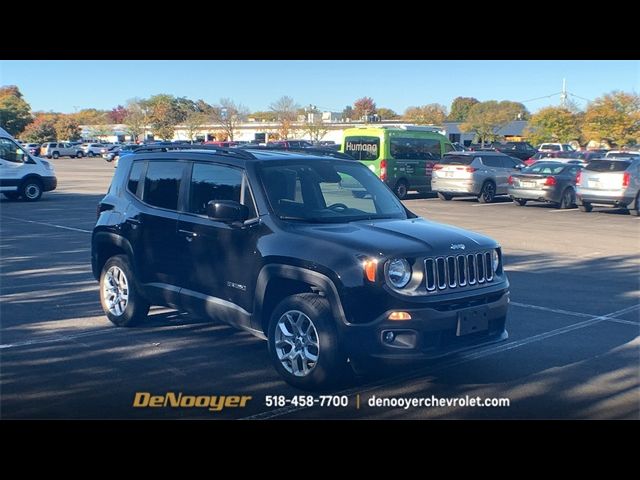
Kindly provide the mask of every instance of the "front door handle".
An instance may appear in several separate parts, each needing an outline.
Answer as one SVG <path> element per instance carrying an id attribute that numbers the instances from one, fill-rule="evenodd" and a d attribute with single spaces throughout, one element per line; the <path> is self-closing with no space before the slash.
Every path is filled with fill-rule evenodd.
<path id="1" fill-rule="evenodd" d="M 181 234 L 185 235 L 185 239 L 189 242 L 190 242 L 194 239 L 193 238 L 198 236 L 199 235 L 195 232 L 190 231 L 181 229 L 180 229 L 177 231 Z"/>

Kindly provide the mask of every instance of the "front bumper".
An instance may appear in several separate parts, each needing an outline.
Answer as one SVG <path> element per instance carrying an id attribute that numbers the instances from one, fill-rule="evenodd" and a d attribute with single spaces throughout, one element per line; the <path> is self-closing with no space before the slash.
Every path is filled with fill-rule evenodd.
<path id="1" fill-rule="evenodd" d="M 520 188 L 508 187 L 508 194 L 511 198 L 541 201 L 546 202 L 559 202 L 560 200 L 561 192 L 559 192 L 555 189 L 541 189 L 543 188 L 536 189 Z"/>
<path id="2" fill-rule="evenodd" d="M 57 177 L 53 176 L 49 176 L 51 177 L 41 177 L 43 186 L 43 191 L 46 192 L 54 190 L 57 188 Z"/>
<path id="3" fill-rule="evenodd" d="M 435 358 L 464 350 L 475 348 L 507 339 L 506 323 L 509 300 L 509 288 L 507 283 L 486 292 L 475 292 L 476 294 L 456 303 L 444 301 L 415 308 L 408 308 L 397 309 L 411 314 L 411 320 L 401 321 L 388 320 L 391 311 L 386 312 L 372 322 L 365 324 L 350 324 L 342 327 L 341 341 L 347 355 L 362 358 L 372 357 L 382 359 L 413 360 Z M 395 339 L 393 343 L 388 343 L 385 339 L 386 332 L 393 332 Z"/>

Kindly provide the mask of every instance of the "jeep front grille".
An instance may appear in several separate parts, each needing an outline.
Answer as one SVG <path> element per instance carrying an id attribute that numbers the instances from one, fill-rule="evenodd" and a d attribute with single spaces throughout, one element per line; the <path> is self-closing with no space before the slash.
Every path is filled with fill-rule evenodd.
<path id="1" fill-rule="evenodd" d="M 494 277 L 492 265 L 492 256 L 490 251 L 471 254 L 429 258 L 425 259 L 425 284 L 427 292 L 433 292 L 446 290 L 483 284 L 492 281 Z"/>

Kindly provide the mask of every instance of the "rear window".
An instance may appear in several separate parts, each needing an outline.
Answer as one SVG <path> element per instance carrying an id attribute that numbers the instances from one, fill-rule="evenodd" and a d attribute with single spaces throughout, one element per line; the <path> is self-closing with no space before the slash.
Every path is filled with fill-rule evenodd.
<path id="1" fill-rule="evenodd" d="M 146 163 L 141 161 L 133 163 L 130 173 L 127 185 L 127 189 L 134 195 L 139 196 L 137 192 L 138 192 L 138 186 L 140 182 L 140 177 Z"/>
<path id="2" fill-rule="evenodd" d="M 378 137 L 368 136 L 351 136 L 345 138 L 344 147 L 344 152 L 349 155 L 358 160 L 377 160 L 379 156 L 380 144 L 380 140 Z"/>
<path id="3" fill-rule="evenodd" d="M 634 153 L 626 152 L 611 152 L 606 154 L 607 159 L 608 158 L 631 158 L 639 155 Z"/>
<path id="4" fill-rule="evenodd" d="M 631 162 L 630 161 L 612 160 L 614 161 L 604 160 L 595 160 L 597 161 L 592 161 L 586 166 L 586 170 L 594 171 L 599 172 L 623 172 L 630 166 Z"/>
<path id="5" fill-rule="evenodd" d="M 462 156 L 463 155 L 446 155 L 438 162 L 439 164 L 452 165 L 470 165 L 473 161 L 475 157 L 466 155 Z"/>
<path id="6" fill-rule="evenodd" d="M 522 170 L 522 173 L 545 174 L 555 175 L 561 173 L 564 169 L 566 165 L 561 165 L 546 163 L 547 164 L 542 163 L 538 163 L 530 167 Z"/>
<path id="7" fill-rule="evenodd" d="M 543 144 L 541 147 L 541 149 L 554 151 L 560 151 L 561 149 L 562 148 L 558 145 L 552 144 Z"/>

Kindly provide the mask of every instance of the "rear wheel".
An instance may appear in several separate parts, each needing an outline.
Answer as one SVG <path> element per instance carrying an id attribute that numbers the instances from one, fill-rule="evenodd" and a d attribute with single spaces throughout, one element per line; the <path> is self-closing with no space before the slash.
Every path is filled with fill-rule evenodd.
<path id="1" fill-rule="evenodd" d="M 516 205 L 521 206 L 525 206 L 527 202 L 527 200 L 525 199 L 520 199 L 514 198 L 513 201 Z"/>
<path id="2" fill-rule="evenodd" d="M 640 191 L 636 197 L 634 204 L 635 204 L 635 208 L 633 209 L 629 209 L 629 211 L 630 215 L 635 216 L 640 216 L 640 209 L 639 211 L 640 204 L 639 206 L 640 198 Z"/>
<path id="3" fill-rule="evenodd" d="M 561 209 L 567 209 L 572 208 L 575 204 L 575 193 L 572 188 L 568 188 L 563 192 L 559 207 Z"/>
<path id="4" fill-rule="evenodd" d="M 495 198 L 496 191 L 496 187 L 494 183 L 490 181 L 486 181 L 483 185 L 481 192 L 477 200 L 481 203 L 492 203 Z"/>
<path id="5" fill-rule="evenodd" d="M 452 195 L 446 193 L 438 192 L 437 195 L 439 199 L 445 201 L 449 201 L 452 199 Z"/>
<path id="6" fill-rule="evenodd" d="M 78 151 L 76 155 L 77 158 L 81 158 L 84 157 L 84 153 L 82 151 Z"/>
<path id="7" fill-rule="evenodd" d="M 89 157 L 94 157 L 94 153 L 91 151 L 89 151 L 88 154 Z"/>
<path id="8" fill-rule="evenodd" d="M 396 184 L 394 190 L 394 192 L 399 199 L 402 200 L 406 199 L 408 192 L 408 185 L 406 181 L 404 180 L 399 180 Z"/>
<path id="9" fill-rule="evenodd" d="M 19 195 L 25 200 L 31 202 L 39 200 L 42 196 L 43 190 L 42 182 L 36 178 L 29 178 L 25 180 L 20 189 Z"/>
<path id="10" fill-rule="evenodd" d="M 342 379 L 347 370 L 348 364 L 339 347 L 335 323 L 328 300 L 316 294 L 295 294 L 286 298 L 277 306 L 271 317 L 268 332 L 269 353 L 275 368 L 287 383 L 298 388 L 311 390 L 328 387 Z"/>
<path id="11" fill-rule="evenodd" d="M 580 204 L 578 207 L 581 212 L 591 212 L 593 208 L 591 203 L 585 202 L 583 202 L 581 206 Z"/>
<path id="12" fill-rule="evenodd" d="M 59 154 L 58 152 L 53 152 L 52 156 L 54 160 L 55 159 L 58 159 L 60 155 Z"/>
<path id="13" fill-rule="evenodd" d="M 147 316 L 150 306 L 141 296 L 136 287 L 134 277 L 126 255 L 117 255 L 112 257 L 105 263 L 100 276 L 100 294 L 102 307 L 109 320 L 116 325 L 126 327 L 133 326 L 143 321 Z"/>

